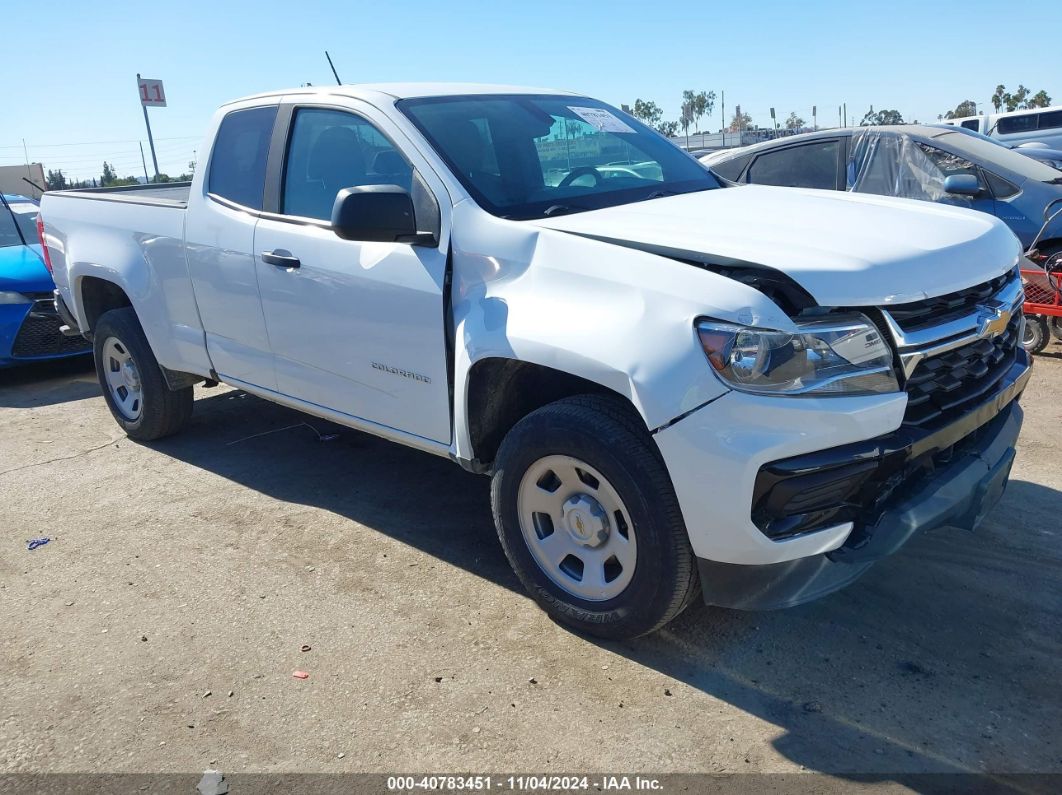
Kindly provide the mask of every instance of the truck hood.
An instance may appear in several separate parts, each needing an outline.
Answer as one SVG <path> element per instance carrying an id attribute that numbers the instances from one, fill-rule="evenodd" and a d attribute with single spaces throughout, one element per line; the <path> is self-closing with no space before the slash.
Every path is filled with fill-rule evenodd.
<path id="1" fill-rule="evenodd" d="M 769 267 L 789 275 L 822 306 L 854 306 L 909 302 L 952 292 L 996 277 L 1016 265 L 1022 249 L 1011 231 L 995 217 L 976 211 L 920 201 L 806 189 L 744 186 L 733 189 L 715 189 L 528 222 L 536 225 L 674 257 L 700 259 L 724 265 L 746 263 Z"/>
<path id="2" fill-rule="evenodd" d="M 18 245 L 12 246 L 0 247 L 0 291 L 9 292 L 51 292 L 54 288 L 54 283 L 43 262 L 39 245 L 26 246 Z"/>

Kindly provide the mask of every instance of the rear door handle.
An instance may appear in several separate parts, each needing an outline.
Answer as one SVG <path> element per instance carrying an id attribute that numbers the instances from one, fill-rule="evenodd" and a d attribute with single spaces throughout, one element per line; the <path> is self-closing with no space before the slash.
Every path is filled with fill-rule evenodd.
<path id="1" fill-rule="evenodd" d="M 301 261 L 289 251 L 284 249 L 278 249 L 268 252 L 262 252 L 260 256 L 263 262 L 273 265 L 277 267 L 296 269 L 301 267 Z"/>

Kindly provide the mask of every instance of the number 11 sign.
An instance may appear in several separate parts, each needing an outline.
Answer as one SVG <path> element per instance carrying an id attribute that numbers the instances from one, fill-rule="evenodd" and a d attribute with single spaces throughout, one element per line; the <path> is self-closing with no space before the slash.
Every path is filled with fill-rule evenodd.
<path id="1" fill-rule="evenodd" d="M 151 150 L 156 182 L 159 178 L 159 172 L 156 154 L 148 114 L 148 107 L 166 107 L 166 101 L 162 81 L 158 80 L 142 78 L 138 72 L 137 76 L 138 86 L 149 144 Z M 145 179 L 148 179 L 147 170 L 145 164 Z"/>
<path id="2" fill-rule="evenodd" d="M 142 78 L 138 78 L 138 87 L 142 106 L 148 107 L 166 107 L 166 101 L 162 81 L 153 79 Z"/>

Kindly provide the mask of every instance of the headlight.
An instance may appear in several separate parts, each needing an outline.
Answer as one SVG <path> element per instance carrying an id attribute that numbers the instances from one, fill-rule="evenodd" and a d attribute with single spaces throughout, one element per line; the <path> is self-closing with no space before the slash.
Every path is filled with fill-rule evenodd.
<path id="1" fill-rule="evenodd" d="M 895 392 L 899 389 L 893 365 L 892 352 L 872 323 L 860 313 L 798 324 L 796 333 L 768 330 L 715 321 L 701 320 L 697 325 L 698 336 L 713 370 L 729 386 L 741 391 L 762 394 L 811 395 L 853 395 Z"/>
<path id="2" fill-rule="evenodd" d="M 16 304 L 31 303 L 32 299 L 19 292 L 8 292 L 0 291 L 0 305 L 11 304 Z"/>

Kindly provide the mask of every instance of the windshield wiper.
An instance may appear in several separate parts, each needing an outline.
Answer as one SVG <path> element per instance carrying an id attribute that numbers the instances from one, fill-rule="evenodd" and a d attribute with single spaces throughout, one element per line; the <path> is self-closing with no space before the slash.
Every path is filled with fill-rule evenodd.
<path id="1" fill-rule="evenodd" d="M 551 217 L 556 215 L 560 215 L 578 212 L 586 211 L 588 208 L 572 205 L 557 204 L 551 206 L 542 212 L 544 217 Z"/>

